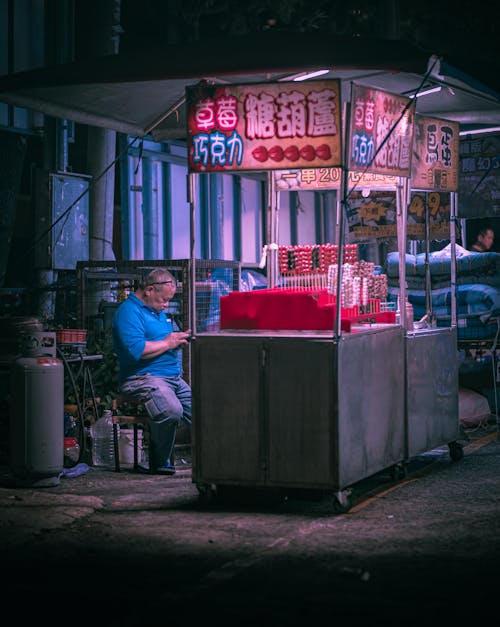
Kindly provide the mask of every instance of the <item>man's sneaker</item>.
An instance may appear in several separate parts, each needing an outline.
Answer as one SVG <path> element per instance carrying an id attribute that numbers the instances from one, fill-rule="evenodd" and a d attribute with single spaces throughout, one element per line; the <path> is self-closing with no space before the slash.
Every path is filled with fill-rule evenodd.
<path id="1" fill-rule="evenodd" d="M 154 474 L 167 475 L 171 476 L 175 474 L 176 472 L 175 466 L 169 464 L 161 467 L 150 469 L 146 466 L 139 464 L 137 470 L 142 473 L 156 475 Z"/>
<path id="2" fill-rule="evenodd" d="M 176 472 L 175 466 L 171 464 L 167 464 L 167 465 L 160 467 L 156 468 L 153 472 L 155 474 L 174 475 Z"/>

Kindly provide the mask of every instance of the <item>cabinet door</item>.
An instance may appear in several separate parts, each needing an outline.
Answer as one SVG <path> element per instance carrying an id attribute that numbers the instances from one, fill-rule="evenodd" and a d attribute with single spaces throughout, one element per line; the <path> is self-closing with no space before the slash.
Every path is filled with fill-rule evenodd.
<path id="1" fill-rule="evenodd" d="M 331 486 L 334 481 L 335 460 L 334 385 L 333 365 L 334 361 L 334 348 L 332 342 L 289 338 L 281 340 L 277 339 L 270 341 L 266 357 L 268 412 L 268 478 L 270 483 L 318 488 Z"/>
<path id="2" fill-rule="evenodd" d="M 458 361 L 456 357 L 457 344 L 456 329 L 442 328 L 406 336 L 407 378 L 407 457 L 413 457 L 421 453 L 456 440 L 460 438 L 458 403 Z"/>
<path id="3" fill-rule="evenodd" d="M 261 418 L 263 414 L 262 401 L 262 349 L 261 342 L 252 338 L 245 338 L 199 335 L 193 344 L 193 420 L 194 438 L 193 481 L 207 483 L 254 485 L 264 482 Z"/>

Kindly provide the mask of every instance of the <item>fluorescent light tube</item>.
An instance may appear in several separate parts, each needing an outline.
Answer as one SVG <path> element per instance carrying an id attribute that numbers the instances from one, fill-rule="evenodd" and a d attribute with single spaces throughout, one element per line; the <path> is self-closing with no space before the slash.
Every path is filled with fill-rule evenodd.
<path id="1" fill-rule="evenodd" d="M 489 127 L 480 129 L 468 130 L 460 131 L 459 134 L 461 136 L 472 135 L 491 132 L 500 131 L 500 126 L 495 126 L 497 127 Z"/>
<path id="2" fill-rule="evenodd" d="M 322 69 L 324 70 L 319 70 L 298 75 L 292 78 L 292 80 L 297 82 L 307 80 L 311 78 L 312 78 L 323 75 L 328 73 L 330 71 L 327 69 Z"/>
<path id="3" fill-rule="evenodd" d="M 433 93 L 436 93 L 441 91 L 442 87 L 440 86 L 435 86 L 437 87 L 430 88 L 409 96 L 411 98 L 419 97 Z"/>

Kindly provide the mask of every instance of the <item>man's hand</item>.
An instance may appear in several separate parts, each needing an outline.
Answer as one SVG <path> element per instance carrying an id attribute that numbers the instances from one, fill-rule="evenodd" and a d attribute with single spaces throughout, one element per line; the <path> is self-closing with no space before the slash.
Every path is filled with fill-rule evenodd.
<path id="1" fill-rule="evenodd" d="M 173 344 L 170 348 L 176 348 L 182 345 L 187 345 L 191 337 L 191 330 L 189 329 L 185 331 L 173 332 L 164 338 L 169 341 Z"/>

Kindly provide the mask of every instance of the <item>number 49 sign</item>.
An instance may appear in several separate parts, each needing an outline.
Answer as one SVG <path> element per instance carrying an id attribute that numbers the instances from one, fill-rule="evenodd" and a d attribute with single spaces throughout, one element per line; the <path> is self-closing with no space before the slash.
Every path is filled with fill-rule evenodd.
<path id="1" fill-rule="evenodd" d="M 198 85 L 186 89 L 188 135 L 189 169 L 193 172 L 248 170 L 267 170 L 293 168 L 337 167 L 341 165 L 341 155 L 340 85 L 338 79 L 300 83 L 290 82 L 232 85 Z"/>

